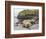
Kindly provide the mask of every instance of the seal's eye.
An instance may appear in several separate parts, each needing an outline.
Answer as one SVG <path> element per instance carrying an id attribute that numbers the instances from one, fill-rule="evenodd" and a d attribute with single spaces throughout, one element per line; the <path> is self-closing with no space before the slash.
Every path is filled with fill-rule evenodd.
<path id="1" fill-rule="evenodd" d="M 34 22 L 31 22 L 31 24 L 34 24 Z"/>

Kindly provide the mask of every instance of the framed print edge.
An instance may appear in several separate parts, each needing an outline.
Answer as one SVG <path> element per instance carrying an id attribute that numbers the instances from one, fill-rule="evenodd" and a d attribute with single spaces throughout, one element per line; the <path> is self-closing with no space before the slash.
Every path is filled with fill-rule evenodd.
<path id="1" fill-rule="evenodd" d="M 43 3 L 29 2 L 24 2 L 12 1 L 5 1 L 5 38 L 10 38 L 23 37 L 29 37 L 40 36 L 44 36 L 45 34 L 45 4 Z M 11 32 L 11 5 L 15 5 L 28 6 L 41 6 L 42 8 L 42 33 L 32 33 L 20 34 L 10 34 Z"/>

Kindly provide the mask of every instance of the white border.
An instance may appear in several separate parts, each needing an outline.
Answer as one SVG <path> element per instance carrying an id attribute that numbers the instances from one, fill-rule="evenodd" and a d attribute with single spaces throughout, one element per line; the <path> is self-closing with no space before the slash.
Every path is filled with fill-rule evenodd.
<path id="1" fill-rule="evenodd" d="M 40 6 L 23 6 L 15 5 L 11 5 L 11 34 L 20 34 L 31 33 L 42 33 L 42 7 Z M 13 27 L 14 23 L 13 12 L 14 7 L 15 8 L 25 8 L 30 9 L 28 8 L 33 9 L 39 9 L 39 30 L 18 30 L 14 31 L 14 25 Z"/>

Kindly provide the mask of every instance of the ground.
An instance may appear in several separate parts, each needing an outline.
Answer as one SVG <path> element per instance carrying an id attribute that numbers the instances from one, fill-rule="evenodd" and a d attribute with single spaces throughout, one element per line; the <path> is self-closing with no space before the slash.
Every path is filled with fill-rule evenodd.
<path id="1" fill-rule="evenodd" d="M 18 20 L 16 17 L 14 21 L 15 22 L 14 26 L 14 30 L 31 30 L 38 29 L 39 28 L 39 24 L 34 24 L 28 28 L 24 28 L 23 26 L 19 24 L 19 26 L 16 26 L 16 23 Z"/>

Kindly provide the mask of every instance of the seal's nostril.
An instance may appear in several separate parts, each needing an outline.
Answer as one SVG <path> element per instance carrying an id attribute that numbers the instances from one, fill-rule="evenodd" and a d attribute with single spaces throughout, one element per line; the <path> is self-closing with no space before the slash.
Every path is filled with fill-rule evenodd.
<path id="1" fill-rule="evenodd" d="M 24 25 L 23 27 L 25 27 Z"/>
<path id="2" fill-rule="evenodd" d="M 28 28 L 29 28 L 29 26 L 25 27 Z"/>

